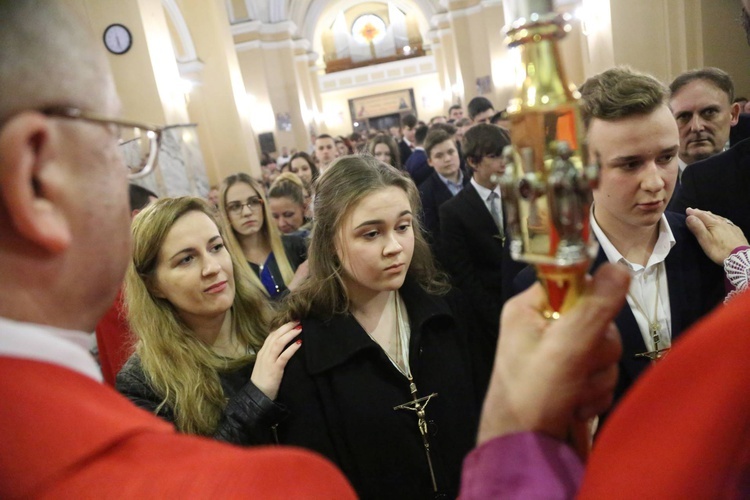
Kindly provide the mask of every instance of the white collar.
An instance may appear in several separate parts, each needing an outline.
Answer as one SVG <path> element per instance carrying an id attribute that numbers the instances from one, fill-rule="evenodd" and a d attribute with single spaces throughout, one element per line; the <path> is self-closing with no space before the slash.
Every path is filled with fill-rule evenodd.
<path id="1" fill-rule="evenodd" d="M 607 237 L 596 221 L 593 212 L 594 208 L 592 204 L 590 219 L 592 229 L 602 249 L 610 262 L 615 263 L 623 263 L 633 271 L 637 271 L 646 268 L 664 261 L 672 247 L 676 244 L 676 241 L 670 227 L 665 215 L 661 215 L 659 226 L 659 232 L 657 241 L 646 265 L 647 266 L 643 266 L 629 262 L 622 255 L 614 246 Z"/>
<path id="2" fill-rule="evenodd" d="M 45 325 L 21 322 L 0 317 L 0 356 L 4 356 L 28 359 L 55 364 L 78 372 L 98 381 L 102 381 L 101 371 L 88 350 L 91 340 L 91 335 L 80 331 L 68 330 Z"/>
<path id="3" fill-rule="evenodd" d="M 497 186 L 491 190 L 477 183 L 473 176 L 472 176 L 470 181 L 479 195 L 483 201 L 487 201 L 490 195 L 490 193 L 495 192 L 498 196 L 501 200 L 501 194 L 499 186 Z"/>
<path id="4" fill-rule="evenodd" d="M 679 173 L 681 174 L 689 164 L 685 163 L 678 155 L 677 161 L 678 160 Z"/>

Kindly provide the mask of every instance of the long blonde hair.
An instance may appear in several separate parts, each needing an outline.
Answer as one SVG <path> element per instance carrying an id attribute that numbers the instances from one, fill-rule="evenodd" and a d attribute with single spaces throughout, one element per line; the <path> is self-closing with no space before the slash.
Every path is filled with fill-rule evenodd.
<path id="1" fill-rule="evenodd" d="M 238 173 L 226 177 L 221 183 L 219 210 L 222 218 L 228 230 L 225 242 L 230 249 L 242 253 L 242 247 L 236 233 L 232 227 L 230 219 L 226 209 L 226 198 L 228 190 L 231 186 L 239 182 L 247 184 L 256 192 L 263 202 L 263 222 L 261 233 L 270 246 L 285 285 L 289 285 L 295 274 L 285 252 L 280 234 L 273 220 L 263 188 L 253 179 L 245 173 Z M 259 278 L 249 267 L 247 259 L 243 259 L 244 266 L 251 271 L 249 277 L 251 283 L 265 294 L 269 295 Z"/>
<path id="2" fill-rule="evenodd" d="M 251 272 L 237 253 L 230 251 L 234 274 L 235 296 L 231 310 L 233 331 L 242 344 L 247 346 L 252 354 L 230 361 L 215 354 L 210 347 L 196 337 L 168 300 L 156 297 L 153 293 L 160 250 L 170 230 L 177 220 L 187 213 L 195 211 L 203 213 L 216 223 L 223 238 L 227 230 L 216 220 L 211 209 L 202 199 L 190 197 L 160 199 L 139 213 L 132 223 L 133 255 L 125 280 L 125 299 L 130 327 L 137 337 L 136 350 L 144 372 L 154 390 L 164 399 L 158 409 L 166 405 L 174 411 L 176 428 L 185 433 L 211 435 L 215 430 L 226 405 L 226 399 L 219 380 L 218 370 L 236 368 L 252 361 L 268 333 L 269 315 L 266 299 L 253 287 L 249 286 L 247 274 Z"/>
<path id="3" fill-rule="evenodd" d="M 283 302 L 283 309 L 274 320 L 274 325 L 307 317 L 311 312 L 322 317 L 348 312 L 350 305 L 349 298 L 343 278 L 343 270 L 336 248 L 339 230 L 346 217 L 365 196 L 386 187 L 398 187 L 406 193 L 413 213 L 417 215 L 421 211 L 420 198 L 416 187 L 407 174 L 368 155 L 352 155 L 336 159 L 318 180 L 315 189 L 314 213 L 316 217 L 308 254 L 309 278 Z M 436 270 L 430 248 L 423 236 L 419 217 L 413 217 L 413 231 L 415 240 L 413 256 L 407 275 L 413 278 L 429 293 L 442 294 L 449 289 L 444 275 Z"/>

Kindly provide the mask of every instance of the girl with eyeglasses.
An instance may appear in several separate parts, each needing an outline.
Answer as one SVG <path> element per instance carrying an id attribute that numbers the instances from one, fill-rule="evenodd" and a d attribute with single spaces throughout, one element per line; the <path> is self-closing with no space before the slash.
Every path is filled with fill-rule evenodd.
<path id="1" fill-rule="evenodd" d="M 250 275 L 250 281 L 272 299 L 277 299 L 284 295 L 287 290 L 295 290 L 307 276 L 307 253 L 305 241 L 299 236 L 286 235 L 281 236 L 273 220 L 270 209 L 259 184 L 248 175 L 240 172 L 228 177 L 222 182 L 219 207 L 221 215 L 231 229 L 227 235 L 230 242 L 240 248 L 247 261 L 254 273 Z"/>
<path id="2" fill-rule="evenodd" d="M 132 225 L 133 257 L 124 282 L 129 325 L 137 338 L 135 351 L 117 376 L 116 388 L 139 406 L 174 424 L 180 432 L 208 436 L 238 444 L 260 444 L 274 442 L 272 427 L 286 415 L 285 409 L 274 402 L 285 365 L 302 344 L 297 338 L 301 327 L 295 322 L 286 323 L 269 335 L 268 308 L 263 294 L 249 283 L 246 275 L 250 273 L 240 252 L 225 245 L 224 231 L 216 221 L 213 208 L 198 198 L 183 197 L 158 200 L 137 215 Z"/>

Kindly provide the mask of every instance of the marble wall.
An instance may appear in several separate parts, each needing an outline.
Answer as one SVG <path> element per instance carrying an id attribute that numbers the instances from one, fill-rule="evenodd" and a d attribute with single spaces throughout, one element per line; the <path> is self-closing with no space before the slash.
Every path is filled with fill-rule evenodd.
<path id="1" fill-rule="evenodd" d="M 205 164 L 198 140 L 197 124 L 169 125 L 164 129 L 156 167 L 152 173 L 144 178 L 133 181 L 135 183 L 153 191 L 160 197 L 167 197 L 188 195 L 205 197 L 210 189 Z"/>

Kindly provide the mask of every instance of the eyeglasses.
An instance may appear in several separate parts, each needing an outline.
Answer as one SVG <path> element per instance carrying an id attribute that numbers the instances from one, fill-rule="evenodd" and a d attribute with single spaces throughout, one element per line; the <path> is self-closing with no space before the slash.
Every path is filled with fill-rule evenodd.
<path id="1" fill-rule="evenodd" d="M 253 212 L 260 209 L 263 204 L 263 200 L 256 196 L 247 199 L 244 203 L 239 201 L 230 202 L 226 206 L 227 212 L 233 215 L 239 215 L 246 206 Z"/>
<path id="2" fill-rule="evenodd" d="M 142 178 L 150 173 L 156 165 L 157 155 L 160 145 L 163 128 L 116 119 L 101 116 L 93 113 L 89 113 L 73 107 L 56 106 L 40 110 L 44 115 L 68 119 L 81 120 L 115 127 L 116 132 L 124 162 L 129 171 L 128 178 L 133 179 Z"/>

